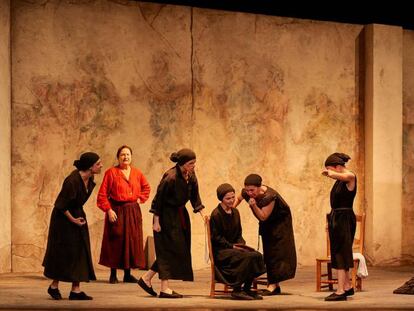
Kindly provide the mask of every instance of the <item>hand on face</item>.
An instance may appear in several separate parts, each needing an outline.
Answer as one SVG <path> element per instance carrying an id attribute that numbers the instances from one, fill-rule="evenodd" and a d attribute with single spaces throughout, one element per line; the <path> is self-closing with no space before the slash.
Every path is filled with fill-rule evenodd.
<path id="1" fill-rule="evenodd" d="M 256 204 L 256 200 L 254 198 L 250 198 L 248 202 L 250 206 L 255 206 Z"/>

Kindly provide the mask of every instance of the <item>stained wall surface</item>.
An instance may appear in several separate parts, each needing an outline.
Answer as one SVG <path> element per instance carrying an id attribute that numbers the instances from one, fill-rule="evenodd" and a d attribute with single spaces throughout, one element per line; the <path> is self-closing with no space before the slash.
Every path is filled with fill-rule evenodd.
<path id="1" fill-rule="evenodd" d="M 11 74 L 10 44 L 10 0 L 0 1 L 0 114 L 1 118 L 0 127 L 0 197 L 2 202 L 0 205 L 0 213 L 1 217 L 0 226 L 0 272 L 11 272 L 11 179 L 11 89 L 11 85 L 10 78 Z"/>
<path id="2" fill-rule="evenodd" d="M 412 263 L 414 259 L 414 247 L 411 237 L 413 233 L 414 223 L 414 74 L 414 31 L 404 31 L 403 38 L 403 126 L 403 184 L 402 207 L 402 251 L 403 249 L 402 260 L 405 263 Z"/>
<path id="3" fill-rule="evenodd" d="M 142 205 L 145 237 L 151 234 L 152 215 L 148 211 L 162 172 L 174 165 L 167 159 L 170 153 L 182 147 L 192 147 L 197 153 L 197 172 L 206 215 L 217 205 L 215 190 L 220 183 L 230 182 L 240 191 L 245 176 L 252 172 L 261 174 L 266 184 L 277 189 L 290 205 L 292 210 L 298 259 L 301 265 L 312 265 L 316 256 L 325 254 L 325 213 L 329 211 L 329 192 L 333 182 L 320 175 L 325 157 L 336 150 L 351 154 L 350 168 L 358 174 L 363 164 L 359 160 L 359 112 L 355 78 L 355 60 L 356 40 L 363 26 L 320 22 L 138 2 L 88 1 L 28 1 L 17 0 L 13 2 L 12 71 L 13 110 L 12 191 L 13 271 L 40 271 L 45 249 L 51 210 L 64 178 L 73 169 L 72 162 L 82 152 L 92 150 L 100 154 L 106 168 L 114 164 L 116 149 L 124 143 L 133 148 L 134 163 L 147 177 L 153 190 L 149 201 Z M 98 262 L 103 226 L 103 214 L 96 206 L 97 188 L 85 207 L 88 218 L 94 262 Z M 205 267 L 205 232 L 200 215 L 191 215 L 193 267 Z M 254 247 L 257 243 L 257 222 L 244 202 L 240 207 L 245 239 Z M 358 197 L 355 209 L 360 210 L 362 198 Z M 363 189 L 363 175 L 358 186 Z M 102 175 L 96 179 L 99 188 Z"/>

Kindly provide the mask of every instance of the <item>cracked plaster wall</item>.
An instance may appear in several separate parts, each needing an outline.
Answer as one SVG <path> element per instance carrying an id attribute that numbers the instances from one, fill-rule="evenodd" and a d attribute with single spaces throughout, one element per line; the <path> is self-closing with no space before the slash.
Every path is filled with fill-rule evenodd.
<path id="1" fill-rule="evenodd" d="M 239 191 L 245 176 L 252 172 L 261 173 L 265 183 L 277 189 L 291 206 L 299 264 L 312 265 L 315 257 L 325 253 L 324 214 L 329 211 L 329 192 L 333 182 L 319 176 L 326 155 L 338 150 L 348 153 L 355 160 L 349 165 L 357 174 L 361 171 L 358 137 L 359 130 L 357 97 L 355 83 L 355 41 L 363 26 L 312 21 L 128 1 L 31 1 L 15 0 L 13 4 L 12 68 L 13 114 L 12 185 L 13 271 L 40 271 L 46 243 L 50 213 L 64 177 L 73 169 L 72 162 L 81 152 L 92 150 L 100 153 L 106 168 L 114 164 L 116 149 L 124 143 L 133 148 L 134 164 L 142 170 L 152 186 L 150 201 L 142 205 L 145 236 L 151 234 L 151 216 L 148 209 L 162 173 L 173 164 L 167 159 L 170 153 L 182 147 L 192 147 L 197 153 L 197 170 L 202 198 L 209 214 L 217 204 L 215 190 L 218 184 L 229 181 Z M 85 207 L 89 223 L 92 251 L 96 267 L 99 256 L 104 216 L 96 206 L 96 189 Z M 192 251 L 194 268 L 204 267 L 204 229 L 200 215 L 190 215 L 192 222 Z M 257 222 L 244 203 L 240 208 L 245 238 L 250 245 L 257 245 Z M 362 198 L 359 194 L 355 209 L 360 210 Z M 363 176 L 359 176 L 359 189 L 363 189 Z M 96 179 L 99 188 L 102 175 Z"/>
<path id="2" fill-rule="evenodd" d="M 404 31 L 403 38 L 403 178 L 402 215 L 403 219 L 402 230 L 402 263 L 411 264 L 414 260 L 414 245 L 412 242 L 414 223 L 414 141 L 414 77 L 414 31 Z"/>
<path id="3" fill-rule="evenodd" d="M 11 101 L 10 62 L 10 0 L 0 1 L 0 114 L 1 118 L 0 127 L 0 197 L 2 202 L 0 205 L 0 213 L 1 217 L 0 226 L 0 273 L 11 271 L 11 192 Z"/>

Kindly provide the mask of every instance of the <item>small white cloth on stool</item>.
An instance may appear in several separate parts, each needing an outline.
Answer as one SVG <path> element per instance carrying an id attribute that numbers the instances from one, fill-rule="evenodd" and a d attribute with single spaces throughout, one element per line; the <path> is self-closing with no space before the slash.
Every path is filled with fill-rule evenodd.
<path id="1" fill-rule="evenodd" d="M 353 253 L 353 258 L 359 260 L 359 263 L 357 272 L 357 276 L 358 276 L 361 278 L 365 278 L 368 276 L 368 272 L 365 257 L 360 253 Z"/>

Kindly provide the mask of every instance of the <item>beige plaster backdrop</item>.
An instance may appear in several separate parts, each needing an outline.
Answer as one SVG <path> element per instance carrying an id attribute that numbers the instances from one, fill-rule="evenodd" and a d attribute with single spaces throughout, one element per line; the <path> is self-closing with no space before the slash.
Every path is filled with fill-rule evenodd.
<path id="1" fill-rule="evenodd" d="M 414 257 L 414 246 L 412 242 L 414 223 L 414 78 L 413 74 L 414 70 L 414 31 L 405 31 L 403 38 L 403 59 L 404 63 L 403 76 L 403 127 L 403 178 L 402 215 L 403 219 L 402 236 L 402 246 L 403 254 L 402 258 L 404 263 L 412 264 Z"/>
<path id="2" fill-rule="evenodd" d="M 11 208 L 11 197 L 10 193 L 11 189 L 11 127 L 11 89 L 10 72 L 11 68 L 10 55 L 10 0 L 5 1 L 0 1 L 0 114 L 1 118 L 0 129 L 0 197 L 2 201 L 0 205 L 0 213 L 1 217 L 0 226 L 0 273 L 10 271 L 11 267 Z"/>
<path id="3" fill-rule="evenodd" d="M 46 243 L 50 213 L 64 177 L 73 169 L 72 162 L 82 152 L 92 150 L 102 155 L 105 169 L 114 164 L 116 149 L 124 143 L 133 148 L 134 163 L 149 179 L 152 189 L 150 200 L 142 206 L 145 237 L 151 234 L 152 215 L 147 211 L 162 173 L 173 164 L 167 159 L 170 153 L 184 147 L 192 147 L 197 153 L 197 170 L 202 198 L 209 214 L 217 204 L 215 189 L 221 182 L 231 182 L 239 192 L 245 176 L 252 172 L 261 174 L 266 184 L 277 189 L 291 206 L 293 217 L 298 260 L 301 265 L 312 265 L 315 257 L 325 252 L 324 214 L 329 211 L 329 193 L 333 181 L 321 177 L 320 173 L 326 156 L 335 151 L 344 151 L 356 160 L 349 165 L 358 175 L 362 165 L 359 161 L 359 147 L 358 101 L 355 83 L 355 42 L 363 26 L 312 21 L 127 1 L 28 1 L 17 0 L 13 2 L 12 67 L 12 131 L 12 185 L 13 271 L 40 271 Z M 97 188 L 85 206 L 90 230 L 94 263 L 98 263 L 104 215 L 96 206 L 96 195 L 103 175 L 97 177 Z M 204 267 L 204 227 L 199 215 L 191 215 L 193 231 L 193 268 Z M 257 245 L 257 222 L 244 203 L 240 208 L 245 238 L 252 245 Z M 363 198 L 358 197 L 355 210 L 359 210 Z M 363 188 L 362 175 L 358 187 Z"/>

